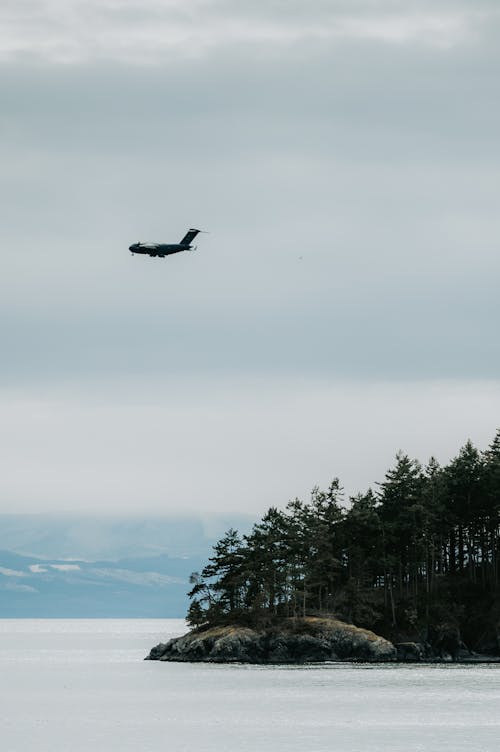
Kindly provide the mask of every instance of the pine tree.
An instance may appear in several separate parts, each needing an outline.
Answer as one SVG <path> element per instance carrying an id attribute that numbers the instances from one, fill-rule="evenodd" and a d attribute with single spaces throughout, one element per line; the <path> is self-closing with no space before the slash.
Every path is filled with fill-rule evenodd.
<path id="1" fill-rule="evenodd" d="M 465 618 L 472 624 L 483 623 L 477 609 L 500 609 L 499 575 L 500 555 L 500 430 L 486 451 L 479 453 L 469 440 L 449 464 L 443 468 L 432 456 L 425 468 L 400 451 L 376 494 L 370 490 L 352 497 L 346 509 L 339 480 L 335 478 L 325 492 L 315 486 L 307 503 L 295 498 L 282 511 L 273 506 L 243 539 L 232 528 L 215 544 L 213 554 L 201 573 L 192 574 L 188 620 L 193 627 L 242 620 L 258 626 L 287 617 L 296 617 L 339 610 L 345 617 L 367 626 L 384 620 L 390 634 L 401 628 L 411 630 L 439 619 Z"/>
<path id="2" fill-rule="evenodd" d="M 459 573 L 463 573 L 467 564 L 470 578 L 474 580 L 477 549 L 476 533 L 478 532 L 477 525 L 477 512 L 481 504 L 480 498 L 481 492 L 482 461 L 479 453 L 469 439 L 447 468 L 447 475 L 450 517 L 452 538 L 450 543 L 450 547 L 456 548 L 456 554 L 452 553 L 451 559 L 456 559 L 456 567 Z"/>
<path id="3" fill-rule="evenodd" d="M 483 495 L 484 529 L 483 554 L 483 570 L 485 578 L 491 581 L 494 587 L 498 587 L 500 579 L 500 429 L 498 429 L 493 441 L 482 456 L 482 474 L 481 483 Z"/>
<path id="4" fill-rule="evenodd" d="M 420 463 L 400 451 L 396 456 L 396 465 L 386 473 L 385 480 L 381 485 L 380 504 L 380 514 L 383 525 L 387 560 L 389 569 L 390 587 L 392 592 L 394 573 L 397 577 L 399 597 L 417 595 L 417 589 L 419 564 L 423 556 L 421 541 L 419 534 L 424 510 L 422 502 L 423 475 Z M 397 568 L 397 574 L 392 570 L 395 564 Z"/>

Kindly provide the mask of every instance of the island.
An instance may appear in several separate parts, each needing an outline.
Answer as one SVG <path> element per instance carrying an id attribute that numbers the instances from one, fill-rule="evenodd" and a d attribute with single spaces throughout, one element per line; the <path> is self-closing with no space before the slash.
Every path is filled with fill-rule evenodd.
<path id="1" fill-rule="evenodd" d="M 223 663 L 234 662 L 263 664 L 267 663 L 278 664 L 326 662 L 343 660 L 372 662 L 395 661 L 398 652 L 392 643 L 368 630 L 362 629 L 333 618 L 306 617 L 285 619 L 279 625 L 252 629 L 248 627 L 233 625 L 223 625 L 194 630 L 188 634 L 154 647 L 147 658 L 151 660 L 188 662 L 208 662 Z"/>
<path id="2" fill-rule="evenodd" d="M 282 509 L 273 507 L 243 536 L 231 528 L 216 544 L 204 570 L 191 576 L 190 604 L 187 617 L 191 632 L 155 646 L 147 656 L 149 660 L 266 663 L 299 663 L 333 661 L 468 661 L 500 661 L 500 430 L 490 446 L 481 453 L 469 440 L 447 466 L 441 467 L 432 456 L 425 466 L 401 452 L 376 491 L 369 489 L 345 500 L 339 480 L 335 478 L 325 492 L 315 487 L 307 503 L 295 498 Z"/>

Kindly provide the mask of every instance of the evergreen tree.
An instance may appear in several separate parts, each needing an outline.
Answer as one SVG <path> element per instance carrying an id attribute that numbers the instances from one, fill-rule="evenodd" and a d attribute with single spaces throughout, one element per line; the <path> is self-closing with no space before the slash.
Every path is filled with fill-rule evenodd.
<path id="1" fill-rule="evenodd" d="M 500 571 L 499 566 L 500 556 L 500 434 L 500 428 L 496 434 L 494 440 L 483 454 L 482 459 L 482 472 L 481 483 L 483 498 L 482 510 L 484 515 L 483 540 L 482 545 L 483 549 L 482 562 L 483 576 L 489 580 L 494 587 L 498 587 L 500 579 Z"/>
<path id="2" fill-rule="evenodd" d="M 320 609 L 331 607 L 335 593 L 336 588 L 339 584 L 341 577 L 343 544 L 341 523 L 343 519 L 344 513 L 341 503 L 343 492 L 338 478 L 334 478 L 326 492 L 321 491 L 317 488 L 313 489 L 310 503 L 305 515 L 305 525 L 309 543 L 308 574 L 309 585 L 314 604 Z M 305 612 L 307 597 L 303 600 Z"/>
<path id="3" fill-rule="evenodd" d="M 307 503 L 295 498 L 282 511 L 273 506 L 243 539 L 232 528 L 215 544 L 213 554 L 201 573 L 192 574 L 188 622 L 194 627 L 240 620 L 257 625 L 277 619 L 323 613 L 337 613 L 364 626 L 386 623 L 386 631 L 415 629 L 417 624 L 428 625 L 432 618 L 450 619 L 454 613 L 476 624 L 478 609 L 500 609 L 499 572 L 500 560 L 500 430 L 488 448 L 481 454 L 469 440 L 445 468 L 432 456 L 425 468 L 400 451 L 392 468 L 388 470 L 377 494 L 370 491 L 352 497 L 346 507 L 340 482 L 336 477 L 325 492 L 315 486 Z"/>
<path id="4" fill-rule="evenodd" d="M 477 553 L 477 512 L 480 506 L 482 463 L 480 454 L 469 439 L 461 449 L 458 455 L 450 464 L 447 469 L 448 492 L 449 500 L 448 504 L 451 536 L 450 543 L 450 558 L 453 563 L 452 572 L 457 571 L 462 574 L 467 564 L 471 578 L 474 579 L 475 568 Z"/>
<path id="5" fill-rule="evenodd" d="M 399 452 L 396 456 L 396 465 L 386 473 L 385 480 L 381 485 L 380 504 L 380 514 L 383 525 L 387 560 L 389 569 L 388 573 L 391 591 L 393 587 L 393 578 L 396 577 L 400 597 L 416 595 L 417 589 L 419 564 L 423 555 L 420 534 L 424 512 L 422 501 L 423 477 L 421 465 L 415 460 L 410 459 L 406 454 Z"/>

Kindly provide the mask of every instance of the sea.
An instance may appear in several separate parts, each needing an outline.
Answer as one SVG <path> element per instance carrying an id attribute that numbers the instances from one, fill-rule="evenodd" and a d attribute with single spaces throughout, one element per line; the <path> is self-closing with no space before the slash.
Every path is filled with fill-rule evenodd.
<path id="1" fill-rule="evenodd" d="M 161 663 L 143 660 L 153 645 L 186 631 L 183 620 L 113 619 L 0 619 L 0 752 L 285 752 L 403 752 L 459 752 L 497 752 L 500 748 L 500 665 L 373 665 L 336 663 L 295 667 Z"/>

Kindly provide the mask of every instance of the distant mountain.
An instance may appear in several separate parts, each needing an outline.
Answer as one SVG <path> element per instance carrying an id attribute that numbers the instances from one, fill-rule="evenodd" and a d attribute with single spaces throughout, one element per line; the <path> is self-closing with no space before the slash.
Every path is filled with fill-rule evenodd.
<path id="1" fill-rule="evenodd" d="M 0 617 L 32 617 L 37 618 L 84 617 L 184 617 L 188 605 L 189 575 L 203 567 L 211 553 L 212 545 L 225 530 L 232 526 L 243 532 L 250 527 L 250 518 L 242 517 L 233 520 L 217 517 L 200 520 L 187 518 L 123 519 L 99 518 L 65 515 L 0 515 Z"/>
<path id="2" fill-rule="evenodd" d="M 131 558 L 167 554 L 172 557 L 206 556 L 212 546 L 230 526 L 244 532 L 249 529 L 253 521 L 250 516 L 236 515 L 230 517 L 213 515 L 204 518 L 188 517 L 101 517 L 65 514 L 0 515 L 0 549 L 42 557 L 75 558 L 92 560 L 101 559 L 115 560 L 126 557 Z"/>
<path id="3" fill-rule="evenodd" d="M 182 559 L 170 558 L 165 555 L 143 559 L 126 559 L 113 562 L 52 559 L 23 556 L 7 551 L 0 551 L 0 617 L 80 617 L 182 617 L 186 612 L 190 573 L 203 567 L 203 558 L 191 557 Z"/>

